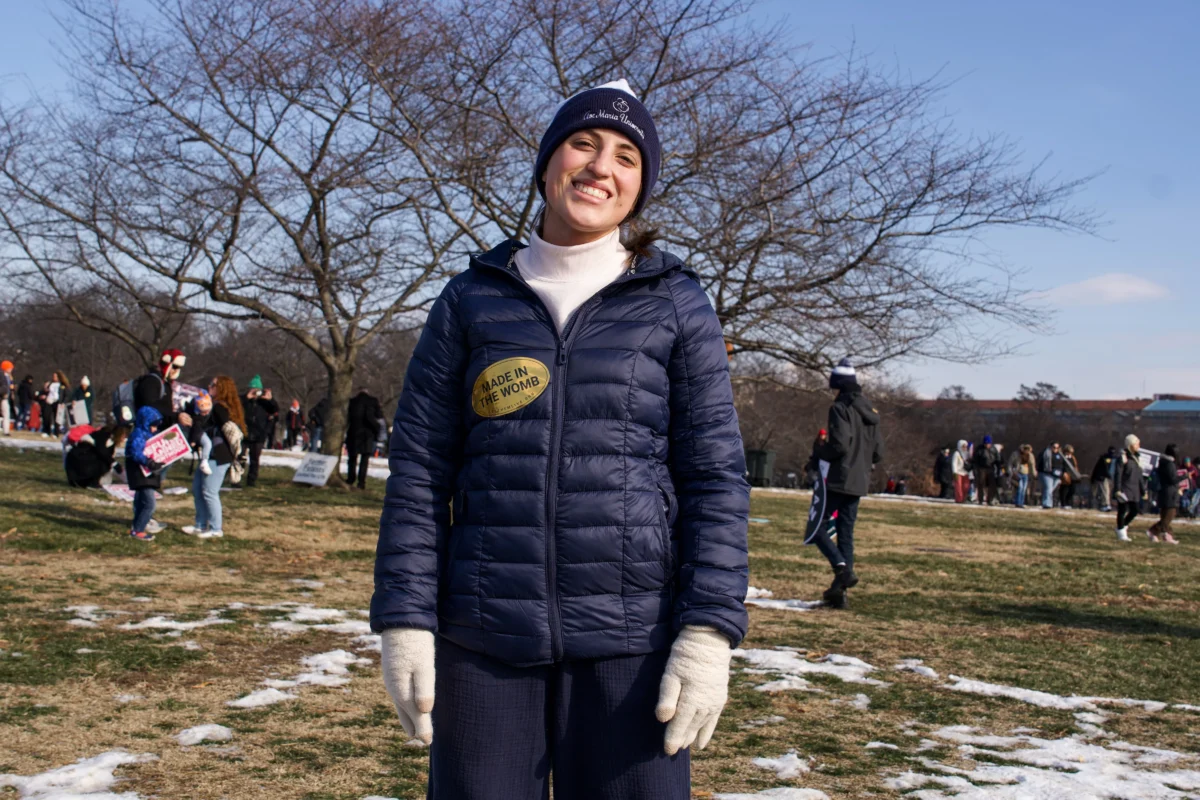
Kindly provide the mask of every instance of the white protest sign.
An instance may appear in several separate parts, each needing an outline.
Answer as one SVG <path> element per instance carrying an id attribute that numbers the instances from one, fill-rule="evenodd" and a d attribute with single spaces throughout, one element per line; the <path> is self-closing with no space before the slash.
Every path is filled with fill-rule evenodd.
<path id="1" fill-rule="evenodd" d="M 1139 462 L 1144 474 L 1148 477 L 1156 468 L 1160 459 L 1160 453 L 1142 448 L 1138 453 Z"/>
<path id="2" fill-rule="evenodd" d="M 310 452 L 304 456 L 293 478 L 293 482 L 310 484 L 316 486 L 324 486 L 335 468 L 338 460 L 336 456 L 330 456 Z"/>

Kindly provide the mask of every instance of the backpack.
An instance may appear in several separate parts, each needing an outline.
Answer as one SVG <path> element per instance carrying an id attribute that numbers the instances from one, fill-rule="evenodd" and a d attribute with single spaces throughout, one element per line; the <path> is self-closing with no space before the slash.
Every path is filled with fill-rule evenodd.
<path id="1" fill-rule="evenodd" d="M 151 372 L 144 375 L 124 381 L 115 388 L 112 393 L 112 419 L 118 427 L 131 427 L 133 423 L 135 414 L 135 395 L 136 389 L 140 382 L 148 377 L 153 377 L 159 381 L 161 387 L 160 392 L 165 388 L 162 377 L 156 373 Z"/>

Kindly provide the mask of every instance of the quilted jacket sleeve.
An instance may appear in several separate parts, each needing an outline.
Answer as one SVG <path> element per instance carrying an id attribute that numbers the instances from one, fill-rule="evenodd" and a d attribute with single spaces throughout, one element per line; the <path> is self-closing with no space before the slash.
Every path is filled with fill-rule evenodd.
<path id="1" fill-rule="evenodd" d="M 450 526 L 450 501 L 462 450 L 461 387 L 465 372 L 466 348 L 457 315 L 457 282 L 451 282 L 434 304 L 407 370 L 390 440 L 388 477 L 375 563 L 375 589 L 370 608 L 370 620 L 373 631 L 397 627 L 410 627 L 436 632 L 439 555 L 445 548 Z"/>
<path id="2" fill-rule="evenodd" d="M 736 646 L 745 635 L 749 619 L 743 602 L 748 586 L 748 543 L 749 487 L 745 479 L 745 457 L 733 400 L 725 346 L 718 318 L 700 287 L 689 278 L 671 281 L 680 326 L 669 366 L 670 386 L 670 468 L 678 499 L 679 573 L 673 623 L 677 630 L 685 625 L 713 626 Z"/>

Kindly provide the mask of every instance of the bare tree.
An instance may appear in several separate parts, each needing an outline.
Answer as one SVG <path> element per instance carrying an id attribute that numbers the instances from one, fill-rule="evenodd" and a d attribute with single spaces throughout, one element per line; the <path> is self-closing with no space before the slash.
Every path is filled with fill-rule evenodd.
<path id="1" fill-rule="evenodd" d="M 1007 271 L 988 272 L 975 262 L 977 236 L 1004 225 L 1087 231 L 1093 220 L 1067 204 L 1081 182 L 1044 178 L 1002 138 L 969 139 L 933 113 L 941 86 L 882 74 L 853 53 L 841 63 L 807 60 L 784 44 L 781 32 L 750 24 L 744 0 L 447 0 L 149 0 L 150 14 L 135 19 L 87 0 L 67 0 L 78 100 L 71 108 L 0 109 L 0 230 L 20 248 L 22 269 L 58 290 L 117 285 L 156 309 L 195 311 L 233 321 L 257 320 L 299 341 L 325 368 L 332 403 L 325 451 L 340 447 L 345 407 L 364 353 L 381 335 L 414 327 L 445 277 L 465 265 L 463 254 L 494 245 L 500 236 L 528 237 L 540 203 L 530 172 L 540 135 L 559 101 L 579 90 L 623 75 L 654 112 L 666 150 L 660 182 L 646 219 L 701 277 L 735 351 L 821 372 L 847 353 L 864 367 L 908 354 L 970 360 L 1002 348 L 976 334 L 981 319 L 1030 322 L 1026 300 Z"/>
<path id="2" fill-rule="evenodd" d="M 937 400 L 975 400 L 974 395 L 967 391 L 963 385 L 954 384 L 943 388 L 937 395 Z"/>
<path id="3" fill-rule="evenodd" d="M 22 254 L 21 266 L 59 293 L 80 287 L 118 286 L 141 301 L 156 297 L 164 310 L 186 309 L 234 321 L 257 320 L 293 338 L 313 353 L 326 372 L 332 405 L 325 438 L 326 453 L 340 452 L 346 410 L 360 355 L 375 337 L 403 322 L 414 326 L 444 273 L 441 263 L 464 233 L 427 210 L 425 196 L 432 189 L 405 143 L 363 123 L 373 105 L 388 102 L 364 68 L 364 56 L 385 41 L 393 69 L 390 88 L 422 119 L 428 88 L 441 86 L 426 57 L 432 30 L 416 3 L 351 0 L 152 0 L 147 18 L 127 18 L 115 4 L 103 9 L 86 0 L 67 0 L 78 102 L 70 108 L 4 109 L 0 157 L 0 206 L 5 207 L 4 227 Z"/>
<path id="4" fill-rule="evenodd" d="M 1053 384 L 1039 381 L 1032 386 L 1020 385 L 1017 395 L 1014 399 L 1016 402 L 1041 407 L 1057 401 L 1070 399 L 1069 395 Z"/>

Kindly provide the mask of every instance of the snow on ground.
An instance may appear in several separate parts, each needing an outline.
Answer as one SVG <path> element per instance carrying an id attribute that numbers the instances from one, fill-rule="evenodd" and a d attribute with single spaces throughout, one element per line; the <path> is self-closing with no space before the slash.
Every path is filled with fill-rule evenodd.
<path id="1" fill-rule="evenodd" d="M 289 582 L 298 586 L 309 589 L 316 590 L 324 588 L 325 584 L 321 581 L 308 579 L 293 579 Z"/>
<path id="2" fill-rule="evenodd" d="M 227 706 L 241 709 L 256 708 L 299 699 L 296 695 L 284 692 L 273 687 L 253 692 L 239 699 L 225 702 Z"/>
<path id="3" fill-rule="evenodd" d="M 896 671 L 909 671 L 928 678 L 939 679 L 938 673 L 931 668 L 924 665 L 922 659 L 905 659 L 892 668 Z"/>
<path id="4" fill-rule="evenodd" d="M 751 599 L 747 598 L 746 604 L 771 609 L 805 612 L 825 606 L 822 601 L 813 601 L 794 599 Z"/>
<path id="5" fill-rule="evenodd" d="M 876 671 L 875 667 L 857 658 L 833 654 L 827 655 L 811 663 L 795 650 L 778 648 L 773 650 L 737 648 L 733 652 L 733 656 L 748 662 L 757 668 L 757 672 L 780 675 L 782 680 L 775 683 L 791 683 L 795 685 L 786 688 L 806 689 L 810 687 L 802 676 L 813 674 L 826 674 L 847 682 L 877 686 L 888 686 L 885 682 L 866 677 L 868 673 Z M 758 687 L 760 691 L 779 691 L 779 688 L 766 689 L 765 685 Z"/>
<path id="6" fill-rule="evenodd" d="M 979 734 L 970 726 L 951 726 L 932 732 L 934 737 L 958 746 L 959 755 L 976 763 L 973 769 L 963 769 L 922 757 L 917 761 L 927 772 L 909 771 L 887 779 L 886 786 L 916 800 L 1086 800 L 1183 800 L 1200 796 L 1200 772 L 1192 767 L 1200 758 L 1195 755 L 1116 742 L 1103 747 L 1077 737 L 1049 740 L 1030 735 L 1004 737 Z M 941 788 L 921 788 L 933 783 Z"/>
<path id="7" fill-rule="evenodd" d="M 765 718 L 750 720 L 740 725 L 739 728 L 744 729 L 750 729 L 763 726 L 780 723 L 786 721 L 786 717 L 777 715 L 772 715 Z"/>
<path id="8" fill-rule="evenodd" d="M 863 748 L 870 750 L 880 749 L 889 750 L 900 750 L 899 746 L 891 743 L 876 741 L 870 741 Z"/>
<path id="9" fill-rule="evenodd" d="M 801 757 L 794 749 L 777 758 L 765 758 L 761 757 L 752 759 L 751 763 L 758 768 L 774 771 L 779 779 L 792 780 L 811 771 L 810 759 Z"/>
<path id="10" fill-rule="evenodd" d="M 747 591 L 746 600 L 755 599 L 769 598 L 773 597 L 773 592 L 768 589 L 750 586 Z"/>
<path id="11" fill-rule="evenodd" d="M 1062 710 L 1081 710 L 1094 711 L 1099 706 L 1139 707 L 1149 712 L 1158 712 L 1166 708 L 1168 704 L 1163 702 L 1122 698 L 1093 697 L 1083 696 L 1063 696 L 1035 690 L 971 680 L 951 674 L 948 678 L 953 682 L 942 687 L 955 691 L 986 696 L 1010 698 L 1041 707 Z"/>
<path id="12" fill-rule="evenodd" d="M 223 742 L 230 741 L 233 735 L 232 730 L 219 724 L 203 724 L 179 732 L 176 737 L 181 746 L 193 746 L 206 741 L 215 742 Z"/>
<path id="13" fill-rule="evenodd" d="M 730 794 L 726 793 L 717 793 L 713 795 L 714 800 L 830 800 L 829 796 L 823 792 L 815 789 L 786 787 L 778 787 L 759 792 L 755 794 L 741 793 Z"/>
<path id="14" fill-rule="evenodd" d="M 74 800 L 78 798 L 89 798 L 93 800 L 138 800 L 138 795 L 133 792 L 116 794 L 108 791 L 118 780 L 114 775 L 115 770 L 125 765 L 142 763 L 157 760 L 158 756 L 148 753 L 135 755 L 119 748 L 90 758 L 81 759 L 73 764 L 28 777 L 11 774 L 0 775 L 0 787 L 14 787 L 22 797 L 31 800 Z"/>
<path id="15" fill-rule="evenodd" d="M 220 611 L 211 611 L 205 619 L 182 622 L 174 620 L 169 616 L 154 616 L 137 623 L 123 623 L 117 627 L 123 630 L 143 630 L 150 629 L 177 632 L 189 631 L 215 625 L 234 624 L 234 620 L 226 619 L 219 616 Z"/>
<path id="16" fill-rule="evenodd" d="M 867 710 L 870 706 L 870 697 L 865 694 L 858 693 L 851 699 L 842 699 L 840 698 L 829 701 L 834 704 L 840 704 L 849 705 L 860 710 Z"/>
<path id="17" fill-rule="evenodd" d="M 373 662 L 341 649 L 305 657 L 301 661 L 301 666 L 308 670 L 285 680 L 265 680 L 263 684 L 276 689 L 285 689 L 303 685 L 316 685 L 330 687 L 340 687 L 350 683 L 348 665 L 365 666 Z"/>

